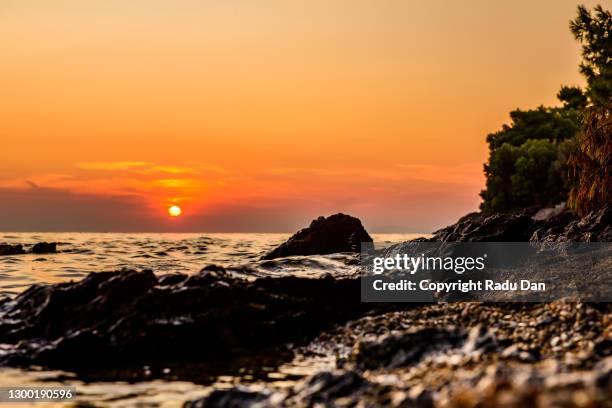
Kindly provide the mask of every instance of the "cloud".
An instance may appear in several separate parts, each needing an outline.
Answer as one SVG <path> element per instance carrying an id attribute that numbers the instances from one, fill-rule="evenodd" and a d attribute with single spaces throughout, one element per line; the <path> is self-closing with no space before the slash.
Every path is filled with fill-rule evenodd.
<path id="1" fill-rule="evenodd" d="M 139 161 L 119 161 L 117 162 L 80 162 L 74 163 L 74 166 L 83 170 L 108 171 L 122 171 L 145 175 L 158 173 L 177 174 L 199 174 L 205 172 L 223 174 L 228 174 L 227 170 L 219 166 L 207 164 L 194 167 L 188 167 L 172 165 L 168 165 L 151 162 Z"/>
<path id="2" fill-rule="evenodd" d="M 81 169 L 90 170 L 116 171 L 119 170 L 129 170 L 147 168 L 155 165 L 155 163 L 148 162 L 130 161 L 122 161 L 118 162 L 79 162 L 74 164 L 74 166 Z"/>
<path id="3" fill-rule="evenodd" d="M 39 187 L 27 189 L 0 188 L 0 231 L 132 231 L 163 230 L 157 217 L 152 216 L 143 198 L 136 196 L 123 196 L 75 193 L 65 190 L 52 188 Z"/>
<path id="4" fill-rule="evenodd" d="M 0 194 L 8 199 L 0 205 L 0 228 L 60 230 L 64 218 L 65 229 L 88 230 L 142 230 L 229 231 L 290 231 L 316 216 L 341 211 L 352 213 L 363 218 L 376 231 L 430 231 L 458 218 L 461 214 L 476 209 L 479 201 L 478 192 L 483 185 L 481 164 L 433 165 L 394 163 L 373 167 L 282 167 L 255 169 L 242 173 L 201 175 L 205 165 L 193 169 L 201 172 L 196 176 L 191 175 L 189 167 L 163 165 L 149 162 L 84 162 L 77 164 L 81 171 L 74 170 L 74 175 L 52 173 L 27 175 L 19 179 L 0 179 Z M 167 224 L 166 205 L 178 202 L 186 211 L 181 223 Z"/>
<path id="5" fill-rule="evenodd" d="M 172 166 L 157 165 L 142 171 L 145 174 L 154 173 L 158 172 L 159 173 L 182 174 L 198 174 L 199 172 L 198 170 L 191 168 Z"/>

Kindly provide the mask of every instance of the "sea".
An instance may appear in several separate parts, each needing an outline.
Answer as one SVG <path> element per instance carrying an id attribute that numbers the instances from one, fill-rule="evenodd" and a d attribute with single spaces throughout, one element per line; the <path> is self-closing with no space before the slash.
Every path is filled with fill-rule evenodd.
<path id="1" fill-rule="evenodd" d="M 261 256 L 286 240 L 291 234 L 273 233 L 0 233 L 0 243 L 22 244 L 26 250 L 38 242 L 58 242 L 56 254 L 28 254 L 0 257 L 0 297 L 14 297 L 32 285 L 77 281 L 91 273 L 124 269 L 151 270 L 158 275 L 177 273 L 195 274 L 209 264 L 222 266 L 232 273 L 250 279 L 265 276 L 295 275 L 316 277 L 328 274 L 355 274 L 356 265 L 346 261 L 348 254 L 336 254 L 285 258 L 274 260 L 260 260 Z M 258 367 L 257 373 L 246 372 L 242 375 L 221 375 L 195 380 L 186 380 L 178 375 L 174 377 L 170 369 L 164 379 L 125 381 L 113 380 L 112 373 L 96 378 L 81 378 L 74 373 L 33 368 L 27 369 L 0 368 L 0 387 L 35 387 L 74 386 L 76 391 L 75 401 L 60 403 L 18 403 L 18 407 L 60 407 L 89 406 L 112 407 L 180 407 L 187 400 L 194 400 L 207 394 L 213 389 L 226 388 L 247 382 L 256 387 L 258 383 L 282 387 L 292 385 L 295 380 L 321 370 L 332 368 L 334 364 L 333 358 L 303 358 L 298 356 L 292 361 L 277 367 Z M 377 246 L 382 247 L 429 235 L 425 234 L 370 234 Z M 0 402 L 0 408 L 9 405 Z"/>

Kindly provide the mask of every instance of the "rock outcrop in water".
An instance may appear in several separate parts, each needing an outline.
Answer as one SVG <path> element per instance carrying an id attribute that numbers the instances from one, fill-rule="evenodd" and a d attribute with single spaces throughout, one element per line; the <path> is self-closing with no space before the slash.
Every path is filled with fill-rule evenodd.
<path id="1" fill-rule="evenodd" d="M 32 254 L 41 254 L 56 253 L 57 251 L 57 244 L 54 242 L 40 242 L 35 244 L 34 244 L 31 250 Z"/>
<path id="2" fill-rule="evenodd" d="M 13 245 L 7 244 L 0 244 L 0 256 L 5 256 L 16 255 L 25 254 L 25 252 L 22 246 L 23 245 L 17 244 Z"/>
<path id="3" fill-rule="evenodd" d="M 327 254 L 341 252 L 360 252 L 362 242 L 372 242 L 372 239 L 364 228 L 359 219 L 345 214 L 340 213 L 326 217 L 320 217 L 312 221 L 310 226 L 299 231 L 282 244 L 261 258 L 264 259 L 273 259 L 283 257 L 298 255 L 314 255 Z"/>
<path id="4" fill-rule="evenodd" d="M 57 243 L 53 242 L 38 242 L 40 243 L 35 243 L 29 251 L 29 253 L 38 254 L 57 253 Z M 27 253 L 21 244 L 0 244 L 0 256 L 5 255 L 21 255 Z"/>

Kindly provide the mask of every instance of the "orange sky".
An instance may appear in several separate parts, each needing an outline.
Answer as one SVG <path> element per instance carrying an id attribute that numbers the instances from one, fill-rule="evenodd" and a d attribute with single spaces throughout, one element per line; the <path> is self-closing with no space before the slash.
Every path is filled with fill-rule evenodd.
<path id="1" fill-rule="evenodd" d="M 482 164 L 486 157 L 485 135 L 499 128 L 513 108 L 552 104 L 561 84 L 582 84 L 577 71 L 580 50 L 567 29 L 578 2 L 563 0 L 496 2 L 480 0 L 431 2 L 400 0 L 225 1 L 7 1 L 0 4 L 0 90 L 0 230 L 177 231 L 293 231 L 316 216 L 341 211 L 359 216 L 370 231 L 429 232 L 477 208 L 483 183 Z M 185 215 L 170 220 L 165 208 L 174 203 L 182 207 Z"/>

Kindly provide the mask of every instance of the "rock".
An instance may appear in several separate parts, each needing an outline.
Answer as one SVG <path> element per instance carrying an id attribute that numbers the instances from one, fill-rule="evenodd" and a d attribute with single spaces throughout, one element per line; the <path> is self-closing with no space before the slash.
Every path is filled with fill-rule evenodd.
<path id="1" fill-rule="evenodd" d="M 0 244 L 0 256 L 6 255 L 4 256 L 15 255 L 24 254 L 25 252 L 21 244 L 17 244 L 13 245 L 9 244 Z"/>
<path id="2" fill-rule="evenodd" d="M 367 383 L 359 373 L 352 371 L 322 371 L 312 376 L 303 383 L 295 392 L 294 401 L 298 401 L 306 406 L 316 406 L 318 403 L 329 407 L 329 403 L 348 396 L 356 397 L 356 393 Z M 354 398 L 354 403 L 358 402 L 360 398 Z"/>
<path id="3" fill-rule="evenodd" d="M 569 241 L 592 242 L 610 242 L 612 239 L 612 203 L 609 203 L 599 210 L 590 213 L 581 219 L 572 212 L 563 212 L 556 216 L 550 218 L 537 226 L 531 237 L 530 241 L 562 242 Z"/>
<path id="4" fill-rule="evenodd" d="M 566 203 L 562 202 L 554 207 L 543 208 L 537 211 L 532 217 L 533 220 L 540 221 L 546 220 L 552 217 L 560 214 L 566 210 Z"/>
<path id="5" fill-rule="evenodd" d="M 533 209 L 517 214 L 496 214 L 489 216 L 485 216 L 479 213 L 472 213 L 463 217 L 456 223 L 435 232 L 430 241 L 453 242 L 557 242 L 568 241 L 591 242 L 609 242 L 612 238 L 612 204 L 608 204 L 601 209 L 593 212 L 582 218 L 578 217 L 573 211 L 559 207 L 539 211 L 532 215 Z"/>
<path id="6" fill-rule="evenodd" d="M 497 214 L 486 217 L 480 214 L 476 214 L 472 213 L 462 218 L 455 224 L 435 232 L 432 241 L 453 242 L 459 241 L 476 242 L 511 242 L 528 241 L 532 234 L 535 222 L 528 214 Z"/>
<path id="7" fill-rule="evenodd" d="M 441 329 L 435 328 L 425 328 L 410 331 L 397 335 L 391 335 L 372 341 L 364 341 L 359 343 L 351 359 L 359 369 L 364 370 L 369 369 L 384 368 L 388 369 L 410 365 L 418 361 L 426 354 L 460 346 L 467 338 L 465 331 L 448 328 Z"/>
<path id="8" fill-rule="evenodd" d="M 345 214 L 340 213 L 326 217 L 320 217 L 312 221 L 310 226 L 299 231 L 278 247 L 262 257 L 262 259 L 272 259 L 283 257 L 298 255 L 306 255 L 327 254 L 341 252 L 361 252 L 361 242 L 372 242 L 372 239 L 362 225 L 359 219 Z"/>
<path id="9" fill-rule="evenodd" d="M 54 242 L 41 242 L 34 244 L 34 245 L 31 250 L 32 253 L 37 254 L 42 254 L 55 253 L 57 252 L 56 248 L 57 244 Z"/>
<path id="10" fill-rule="evenodd" d="M 240 408 L 253 406 L 258 404 L 262 405 L 270 396 L 264 393 L 241 388 L 240 386 L 226 390 L 214 390 L 207 397 L 192 401 L 188 401 L 183 404 L 183 408 Z"/>
<path id="11" fill-rule="evenodd" d="M 0 343 L 13 344 L 10 352 L 1 354 L 0 364 L 16 366 L 35 364 L 43 366 L 74 369 L 143 364 L 230 360 L 234 357 L 261 353 L 265 349 L 313 337 L 333 323 L 347 321 L 379 306 L 360 302 L 360 283 L 358 278 L 335 279 L 330 276 L 320 279 L 301 278 L 293 276 L 249 280 L 232 277 L 218 267 L 210 267 L 199 274 L 182 278 L 172 275 L 159 279 L 150 271 L 128 271 L 92 273 L 82 281 L 49 285 L 35 285 L 10 302 L 0 305 Z"/>

